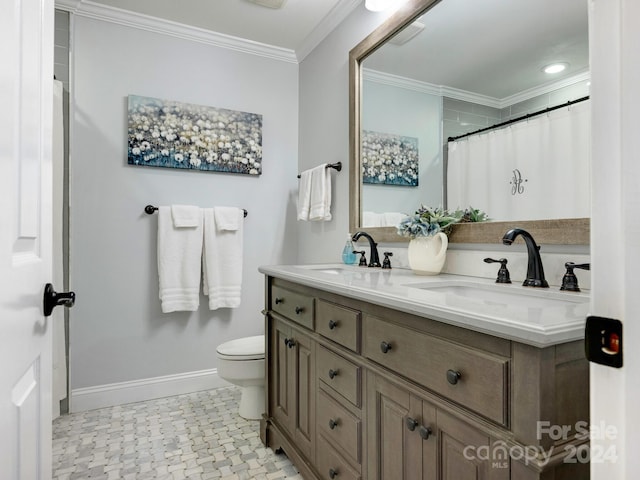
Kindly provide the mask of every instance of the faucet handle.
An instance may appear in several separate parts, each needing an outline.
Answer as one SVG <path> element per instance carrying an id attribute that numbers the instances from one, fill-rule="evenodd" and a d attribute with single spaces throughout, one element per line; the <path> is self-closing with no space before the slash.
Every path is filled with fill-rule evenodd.
<path id="1" fill-rule="evenodd" d="M 580 264 L 576 264 L 572 262 L 566 262 L 565 264 L 566 272 L 563 277 L 561 286 L 560 290 L 571 291 L 579 292 L 578 280 L 574 272 L 574 269 L 577 268 L 586 270 L 590 270 L 590 263 Z"/>
<path id="2" fill-rule="evenodd" d="M 502 258 L 497 260 L 490 258 L 485 258 L 484 261 L 486 263 L 500 263 L 501 265 L 498 271 L 496 283 L 511 283 L 510 274 L 506 266 L 508 262 L 507 258 Z"/>
<path id="3" fill-rule="evenodd" d="M 360 254 L 361 256 L 359 262 L 359 266 L 367 266 L 367 261 L 365 255 L 366 251 L 362 250 L 363 251 L 358 251 L 354 250 L 353 253 L 356 254 Z"/>
<path id="4" fill-rule="evenodd" d="M 382 269 L 390 269 L 392 268 L 390 259 L 389 257 L 393 256 L 393 253 L 391 252 L 383 252 L 384 256 L 384 259 L 382 265 Z"/>

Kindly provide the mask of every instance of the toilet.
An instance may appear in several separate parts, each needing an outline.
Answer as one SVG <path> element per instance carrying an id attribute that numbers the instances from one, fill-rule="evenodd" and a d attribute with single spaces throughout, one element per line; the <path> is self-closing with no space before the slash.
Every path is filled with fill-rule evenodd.
<path id="1" fill-rule="evenodd" d="M 241 398 L 238 413 L 242 418 L 255 420 L 260 419 L 265 411 L 265 340 L 264 335 L 259 335 L 232 340 L 221 344 L 217 347 L 218 369 L 218 376 L 228 382 L 241 387 Z"/>

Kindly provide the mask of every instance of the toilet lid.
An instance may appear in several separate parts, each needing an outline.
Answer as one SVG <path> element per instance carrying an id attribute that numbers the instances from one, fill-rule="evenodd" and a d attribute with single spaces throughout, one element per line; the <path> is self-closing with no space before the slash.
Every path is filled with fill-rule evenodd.
<path id="1" fill-rule="evenodd" d="M 246 360 L 263 359 L 265 355 L 265 342 L 264 335 L 260 335 L 256 336 L 248 337 L 233 340 L 223 343 L 217 347 L 217 353 L 219 358 L 227 358 L 235 360 Z"/>

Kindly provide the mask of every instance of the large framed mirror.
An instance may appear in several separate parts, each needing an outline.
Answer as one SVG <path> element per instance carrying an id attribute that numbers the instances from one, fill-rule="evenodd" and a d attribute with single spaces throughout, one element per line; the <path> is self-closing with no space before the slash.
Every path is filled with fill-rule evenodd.
<path id="1" fill-rule="evenodd" d="M 447 205 L 447 182 L 451 186 L 452 178 L 447 179 L 447 146 L 449 137 L 501 123 L 537 109 L 544 98 L 548 107 L 588 96 L 589 82 L 587 0 L 551 0 L 486 0 L 408 0 L 401 8 L 349 53 L 350 142 L 350 231 L 366 230 L 380 242 L 407 242 L 407 238 L 397 236 L 395 226 L 373 226 L 365 216 L 386 209 L 395 222 L 397 212 L 411 214 L 422 204 L 455 208 L 460 205 Z M 524 214 L 507 219 L 495 218 L 490 222 L 457 224 L 448 238 L 453 243 L 499 243 L 504 233 L 515 226 L 526 229 L 542 244 L 589 245 L 589 192 L 587 186 L 586 199 L 576 210 L 564 210 L 560 219 L 555 209 L 528 217 Z M 421 171 L 408 170 L 418 185 L 390 185 L 380 181 L 367 179 L 367 148 L 374 143 L 378 149 L 382 143 L 408 157 L 419 144 Z M 542 70 L 543 64 L 561 61 L 567 70 L 551 80 Z M 424 104 L 431 114 L 419 118 L 404 105 Z M 577 168 L 588 176 L 590 168 L 588 154 Z M 451 110 L 462 110 L 453 120 Z M 588 145 L 591 139 L 587 136 L 583 142 Z M 464 108 L 476 109 L 465 114 Z M 425 93 L 418 99 L 416 92 Z"/>

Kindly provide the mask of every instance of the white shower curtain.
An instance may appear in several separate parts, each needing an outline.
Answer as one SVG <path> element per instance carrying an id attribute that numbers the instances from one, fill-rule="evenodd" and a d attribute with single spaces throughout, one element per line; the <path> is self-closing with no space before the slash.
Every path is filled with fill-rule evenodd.
<path id="1" fill-rule="evenodd" d="M 448 144 L 447 189 L 448 209 L 463 208 L 470 206 L 484 210 L 492 220 L 536 220 L 554 218 L 590 217 L 590 101 L 583 102 L 540 115 L 487 133 L 474 135 Z"/>
<path id="2" fill-rule="evenodd" d="M 63 219 L 62 215 L 63 207 L 64 140 L 63 107 L 63 87 L 60 81 L 54 80 L 53 133 L 52 149 L 53 177 L 53 274 L 52 284 L 56 290 L 62 291 L 64 286 L 63 265 Z M 60 414 L 60 400 L 67 397 L 67 375 L 64 322 L 64 308 L 55 308 L 51 315 L 53 334 L 53 361 L 52 388 L 53 418 L 57 418 Z"/>

